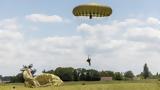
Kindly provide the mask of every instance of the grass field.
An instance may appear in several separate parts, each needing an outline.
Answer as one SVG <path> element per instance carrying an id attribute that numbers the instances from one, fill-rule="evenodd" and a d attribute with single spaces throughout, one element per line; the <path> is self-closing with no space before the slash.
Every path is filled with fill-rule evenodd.
<path id="1" fill-rule="evenodd" d="M 159 82 L 155 80 L 145 80 L 141 81 L 111 81 L 101 82 L 103 81 L 95 82 L 65 82 L 63 86 L 58 87 L 54 87 L 52 86 L 48 87 L 32 88 L 27 88 L 23 86 L 25 85 L 21 84 L 1 84 L 0 86 L 0 90 L 13 90 L 12 87 L 14 86 L 17 88 L 14 90 L 160 90 L 160 82 Z M 82 83 L 85 83 L 85 85 L 82 85 Z"/>

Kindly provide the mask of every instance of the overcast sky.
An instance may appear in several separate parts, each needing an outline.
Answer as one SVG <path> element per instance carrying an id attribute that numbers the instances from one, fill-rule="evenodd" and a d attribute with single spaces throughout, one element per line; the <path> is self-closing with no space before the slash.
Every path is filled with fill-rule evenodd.
<path id="1" fill-rule="evenodd" d="M 0 65 L 0 75 L 15 75 L 20 72 L 20 68 L 24 65 L 33 64 L 39 73 L 40 72 L 45 69 L 46 70 L 54 69 L 57 67 L 67 67 L 82 68 L 102 70 L 110 70 L 124 72 L 130 70 L 137 74 L 143 71 L 143 66 L 146 62 L 148 64 L 149 68 L 153 73 L 160 72 L 160 65 L 159 67 L 160 59 L 160 10 L 159 0 L 0 0 Z M 81 18 L 73 16 L 72 11 L 74 7 L 80 4 L 92 3 L 94 2 L 106 5 L 108 5 L 113 8 L 113 12 L 111 16 L 106 18 L 95 18 L 91 20 L 85 18 Z M 85 60 L 86 60 L 89 53 L 92 59 L 92 65 L 93 66 L 89 67 Z"/>

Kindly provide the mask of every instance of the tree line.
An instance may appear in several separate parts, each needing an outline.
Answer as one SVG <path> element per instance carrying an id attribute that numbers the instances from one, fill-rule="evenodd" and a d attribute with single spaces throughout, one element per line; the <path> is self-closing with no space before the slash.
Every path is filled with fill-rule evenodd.
<path id="1" fill-rule="evenodd" d="M 131 70 L 124 72 L 105 71 L 98 71 L 94 69 L 76 68 L 78 69 L 76 69 L 72 67 L 59 67 L 54 70 L 47 70 L 49 71 L 44 70 L 41 72 L 46 73 L 54 74 L 58 76 L 64 81 L 98 81 L 102 78 L 100 77 L 112 77 L 113 80 L 126 80 L 143 79 L 156 79 L 160 78 L 160 74 L 157 73 L 156 75 L 152 75 L 152 73 L 150 72 L 148 67 L 146 63 L 143 68 L 143 70 L 140 74 L 136 75 L 134 75 L 134 74 Z M 23 76 L 22 73 L 19 73 L 15 76 L 10 76 L 2 77 L 1 75 L 0 79 L 1 79 L 5 81 L 6 80 L 10 80 L 10 82 L 15 83 L 20 82 L 24 82 Z M 33 76 L 36 71 L 36 69 L 31 69 L 33 70 L 32 75 L 33 73 Z"/>
<path id="2" fill-rule="evenodd" d="M 106 71 L 98 71 L 93 69 L 89 69 L 81 68 L 75 69 L 71 67 L 59 67 L 54 70 L 45 71 L 44 69 L 43 73 L 49 73 L 54 74 L 58 76 L 64 81 L 98 81 L 102 78 L 100 77 L 112 77 L 113 80 L 133 80 L 134 76 L 135 77 L 132 71 L 128 71 L 124 73 L 120 72 Z"/>

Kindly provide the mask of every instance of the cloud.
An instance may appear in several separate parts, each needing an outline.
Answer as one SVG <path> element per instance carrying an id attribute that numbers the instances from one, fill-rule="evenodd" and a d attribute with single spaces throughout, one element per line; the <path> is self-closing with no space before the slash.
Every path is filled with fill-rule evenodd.
<path id="1" fill-rule="evenodd" d="M 12 18 L 8 19 L 5 19 L 0 21 L 0 27 L 1 29 L 14 30 L 18 30 L 20 27 L 17 22 L 16 18 Z"/>
<path id="2" fill-rule="evenodd" d="M 151 20 L 151 17 L 150 17 L 146 19 L 127 19 L 119 21 L 114 21 L 108 24 L 99 24 L 91 25 L 86 23 L 80 24 L 82 25 L 77 26 L 77 31 L 80 35 L 64 36 L 48 36 L 41 38 L 36 38 L 26 39 L 25 35 L 19 30 L 12 30 L 6 29 L 2 26 L 0 26 L 0 63 L 4 63 L 0 67 L 0 72 L 4 72 L 3 75 L 17 74 L 22 65 L 33 64 L 36 69 L 40 72 L 45 69 L 54 69 L 60 66 L 69 66 L 77 68 L 81 67 L 89 68 L 85 60 L 89 54 L 92 59 L 92 68 L 100 70 L 106 70 L 121 71 L 121 72 L 129 70 L 133 70 L 137 74 L 141 72 L 143 68 L 144 63 L 148 63 L 149 67 L 152 72 L 158 72 L 159 61 L 160 45 L 159 47 L 160 41 L 160 29 L 158 23 L 155 22 L 159 22 L 159 19 Z M 11 24 L 9 23 L 4 25 L 6 26 Z M 0 21 L 0 22 L 4 22 L 5 20 Z M 152 20 L 155 24 L 151 23 Z M 14 28 L 9 28 L 12 29 Z"/>
<path id="3" fill-rule="evenodd" d="M 146 27 L 142 28 L 133 28 L 128 30 L 124 35 L 124 37 L 125 35 L 127 39 L 128 38 L 130 40 L 142 42 L 147 42 L 151 43 L 152 42 L 156 42 L 160 40 L 160 30 L 156 28 L 150 27 Z"/>
<path id="4" fill-rule="evenodd" d="M 158 58 L 157 58 L 156 54 L 158 54 L 160 50 L 159 48 L 160 38 L 160 29 L 158 25 L 159 25 L 159 19 L 151 17 L 148 18 L 143 20 L 144 19 L 126 19 L 122 21 L 113 21 L 112 23 L 108 24 L 100 24 L 92 25 L 86 24 L 84 23 L 77 27 L 78 32 L 86 33 L 85 40 L 87 44 L 88 45 L 86 49 L 89 48 L 91 49 L 87 50 L 94 55 L 96 59 L 101 59 L 101 62 L 104 62 L 106 60 L 107 63 L 101 63 L 99 64 L 103 66 L 108 65 L 108 68 L 116 70 L 117 69 L 118 71 L 124 70 L 125 72 L 126 68 L 129 68 L 137 72 L 141 70 L 142 66 L 145 62 L 149 62 L 151 68 L 156 72 L 157 69 L 153 66 L 158 66 L 157 62 Z M 119 70 L 114 67 L 118 66 Z M 117 65 L 113 65 L 116 61 Z M 102 66 L 101 69 L 103 69 Z"/>
<path id="5" fill-rule="evenodd" d="M 150 17 L 147 19 L 147 23 L 155 25 L 160 24 L 160 20 L 156 18 L 152 17 Z"/>
<path id="6" fill-rule="evenodd" d="M 30 14 L 32 15 L 28 15 L 27 14 L 26 19 L 32 21 L 33 22 L 37 22 L 50 23 L 62 22 L 63 20 L 63 18 L 57 15 L 52 15 L 38 14 Z"/>

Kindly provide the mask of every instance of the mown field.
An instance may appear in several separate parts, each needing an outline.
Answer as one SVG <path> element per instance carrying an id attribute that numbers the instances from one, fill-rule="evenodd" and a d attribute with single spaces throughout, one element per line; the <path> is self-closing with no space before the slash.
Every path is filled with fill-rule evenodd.
<path id="1" fill-rule="evenodd" d="M 159 82 L 155 80 L 145 80 L 141 81 L 111 81 L 101 82 L 103 81 L 95 82 L 65 82 L 63 86 L 58 87 L 54 87 L 52 86 L 48 87 L 32 88 L 27 88 L 23 86 L 25 85 L 21 84 L 17 84 L 19 83 L 13 84 L 1 84 L 0 86 L 0 90 L 13 90 L 12 87 L 15 86 L 15 90 L 160 90 L 160 82 Z"/>

